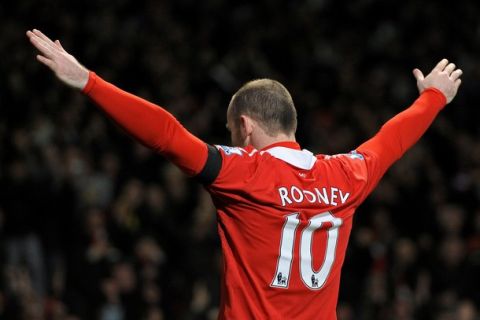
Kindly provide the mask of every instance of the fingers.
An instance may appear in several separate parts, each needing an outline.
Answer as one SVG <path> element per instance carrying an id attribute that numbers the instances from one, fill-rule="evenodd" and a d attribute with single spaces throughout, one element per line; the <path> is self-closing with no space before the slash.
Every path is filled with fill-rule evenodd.
<path id="1" fill-rule="evenodd" d="M 52 60 L 48 59 L 48 58 L 41 55 L 37 55 L 36 57 L 38 61 L 39 61 L 48 67 L 53 70 L 55 70 L 55 62 Z"/>
<path id="2" fill-rule="evenodd" d="M 53 57 L 53 55 L 52 48 L 46 44 L 43 40 L 39 38 L 32 33 L 29 37 L 30 42 L 45 56 L 49 58 Z"/>
<path id="3" fill-rule="evenodd" d="M 33 29 L 32 31 L 27 31 L 27 35 L 33 45 L 45 55 L 48 57 L 52 57 L 55 52 L 59 50 L 64 50 L 62 49 L 60 44 L 60 47 L 50 39 L 37 29 Z"/>
<path id="4" fill-rule="evenodd" d="M 455 81 L 455 90 L 458 90 L 459 86 L 460 86 L 462 81 L 460 80 L 462 79 L 458 79 L 456 80 Z"/>
<path id="5" fill-rule="evenodd" d="M 416 69 L 413 70 L 413 74 L 417 81 L 422 81 L 424 79 L 424 75 L 423 74 L 420 70 L 416 68 Z"/>
<path id="6" fill-rule="evenodd" d="M 60 49 L 64 51 L 65 51 L 59 40 L 55 40 L 55 45 Z"/>
<path id="7" fill-rule="evenodd" d="M 458 69 L 454 69 L 457 67 L 454 63 L 448 63 L 450 62 L 446 59 L 442 59 L 435 67 L 432 71 L 442 72 L 443 71 L 445 72 L 454 80 L 458 79 L 462 74 L 462 70 Z"/>
<path id="8" fill-rule="evenodd" d="M 448 76 L 454 81 L 458 80 L 463 73 L 464 72 L 460 69 L 456 69 L 456 65 L 453 63 L 449 63 L 447 59 L 442 59 L 432 71 L 443 72 L 447 73 Z"/>
<path id="9" fill-rule="evenodd" d="M 417 86 L 421 94 L 426 88 L 432 87 L 441 91 L 445 96 L 447 100 L 447 103 L 450 103 L 456 95 L 458 89 L 462 83 L 461 78 L 463 71 L 457 67 L 454 63 L 450 63 L 447 59 L 442 59 L 433 69 L 429 74 L 424 77 L 418 69 L 413 70 L 414 75 L 417 80 Z"/>
<path id="10" fill-rule="evenodd" d="M 447 59 L 443 59 L 433 68 L 432 72 L 435 71 L 439 72 L 444 71 L 445 67 L 448 65 L 448 61 Z"/>
<path id="11" fill-rule="evenodd" d="M 459 79 L 459 78 L 463 73 L 464 72 L 460 69 L 457 69 L 450 74 L 450 78 L 453 80 L 455 80 Z"/>
<path id="12" fill-rule="evenodd" d="M 33 29 L 32 32 L 40 38 L 42 39 L 48 44 L 52 46 L 55 46 L 55 43 L 49 38 L 45 35 L 39 30 L 37 29 Z"/>
<path id="13" fill-rule="evenodd" d="M 453 63 L 449 63 L 445 68 L 443 71 L 447 73 L 450 76 L 455 69 L 456 65 Z"/>

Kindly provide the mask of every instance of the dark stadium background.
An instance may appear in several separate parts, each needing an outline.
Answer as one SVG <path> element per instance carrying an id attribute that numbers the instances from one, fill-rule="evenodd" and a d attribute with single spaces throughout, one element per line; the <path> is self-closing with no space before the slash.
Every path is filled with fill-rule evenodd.
<path id="1" fill-rule="evenodd" d="M 340 320 L 377 319 L 480 319 L 480 144 L 478 123 L 480 110 L 480 4 L 475 1 L 358 1 L 222 1 L 218 0 L 134 1 L 64 1 L 22 0 L 0 3 L 0 319 L 193 319 L 214 319 L 220 297 L 219 284 L 221 256 L 213 206 L 206 192 L 159 156 L 133 142 L 95 108 L 84 96 L 59 84 L 47 69 L 35 61 L 35 53 L 25 36 L 26 29 L 37 28 L 56 39 L 90 69 L 124 89 L 168 108 L 189 130 L 212 144 L 229 144 L 229 137 L 225 127 L 225 112 L 230 97 L 241 84 L 253 78 L 272 77 L 289 87 L 299 112 L 298 138 L 302 146 L 318 153 L 347 152 L 374 134 L 385 120 L 409 105 L 418 94 L 411 71 L 415 66 L 427 72 L 444 56 L 457 63 L 465 72 L 458 97 L 440 115 L 422 140 L 390 170 L 374 193 L 357 211 L 342 278 L 338 314 Z"/>

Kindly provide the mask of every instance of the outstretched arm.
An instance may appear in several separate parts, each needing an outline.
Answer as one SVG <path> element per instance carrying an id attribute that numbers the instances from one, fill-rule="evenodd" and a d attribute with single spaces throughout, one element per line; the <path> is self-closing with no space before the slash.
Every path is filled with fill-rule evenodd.
<path id="1" fill-rule="evenodd" d="M 202 172 L 206 164 L 209 152 L 214 152 L 206 144 L 186 130 L 169 112 L 158 106 L 124 91 L 105 81 L 84 67 L 71 55 L 65 51 L 58 40 L 54 42 L 38 30 L 28 31 L 27 35 L 32 44 L 42 53 L 37 55 L 37 59 L 51 69 L 62 82 L 86 94 L 111 118 L 123 128 L 127 133 L 146 146 L 161 153 L 189 175 L 196 175 Z"/>
<path id="2" fill-rule="evenodd" d="M 417 86 L 421 96 L 407 109 L 397 115 L 384 124 L 381 129 L 375 136 L 358 147 L 356 151 L 370 156 L 376 160 L 371 162 L 372 167 L 368 170 L 374 173 L 370 182 L 370 190 L 376 185 L 378 181 L 388 168 L 406 152 L 411 147 L 416 143 L 429 127 L 437 115 L 445 105 L 453 100 L 461 83 L 460 77 L 462 74 L 462 70 L 456 68 L 455 64 L 449 63 L 447 59 L 443 59 L 437 65 L 425 78 L 422 72 L 416 68 L 413 72 L 417 82 Z"/>

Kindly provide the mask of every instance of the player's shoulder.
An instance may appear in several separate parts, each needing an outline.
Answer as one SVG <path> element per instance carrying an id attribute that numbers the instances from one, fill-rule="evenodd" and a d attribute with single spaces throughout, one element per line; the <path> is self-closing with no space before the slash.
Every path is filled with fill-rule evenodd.
<path id="1" fill-rule="evenodd" d="M 259 151 L 251 146 L 242 147 L 238 147 L 222 145 L 214 145 L 211 147 L 215 152 L 215 156 L 218 160 L 219 165 L 216 171 L 215 177 L 214 179 L 210 179 L 211 183 L 210 185 L 215 188 L 221 187 L 224 189 L 231 189 L 240 185 L 251 178 L 258 171 L 259 155 Z"/>
<path id="2" fill-rule="evenodd" d="M 354 171 L 362 171 L 365 166 L 364 156 L 356 151 L 354 150 L 346 153 L 330 154 L 316 154 L 315 156 L 317 160 L 315 163 L 315 170 L 321 173 L 325 174 L 325 172 L 336 173 L 341 173 L 348 174 Z"/>
<path id="3" fill-rule="evenodd" d="M 347 153 L 342 153 L 330 155 L 318 154 L 316 157 L 319 159 L 327 161 L 338 160 L 346 160 L 348 161 L 353 160 L 364 161 L 365 159 L 364 155 L 356 150 L 353 150 Z"/>
<path id="4" fill-rule="evenodd" d="M 366 158 L 366 155 L 357 151 L 358 150 L 353 150 L 347 153 L 342 153 L 331 155 L 317 155 L 317 159 L 321 161 L 317 161 L 318 165 L 323 167 L 324 170 L 337 172 L 335 173 L 339 174 L 343 174 L 347 177 L 352 181 L 360 181 L 365 182 L 368 174 L 368 170 Z"/>
<path id="5" fill-rule="evenodd" d="M 222 160 L 222 172 L 230 168 L 236 171 L 248 168 L 249 171 L 253 170 L 252 168 L 256 167 L 259 159 L 259 151 L 251 146 L 241 147 L 237 147 L 222 145 L 214 145 L 220 155 Z"/>

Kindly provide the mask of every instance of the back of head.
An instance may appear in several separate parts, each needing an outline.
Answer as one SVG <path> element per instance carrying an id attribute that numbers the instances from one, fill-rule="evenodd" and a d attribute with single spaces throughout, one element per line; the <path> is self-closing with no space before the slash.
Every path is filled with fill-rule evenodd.
<path id="1" fill-rule="evenodd" d="M 289 134 L 295 133 L 297 125 L 297 116 L 295 107 L 293 101 L 289 92 L 282 84 L 277 81 L 269 79 L 259 79 L 248 82 L 244 85 L 235 93 L 230 102 L 229 111 L 230 115 L 235 122 L 239 121 L 241 115 L 246 115 L 258 122 L 269 136 L 275 136 L 280 133 Z"/>

